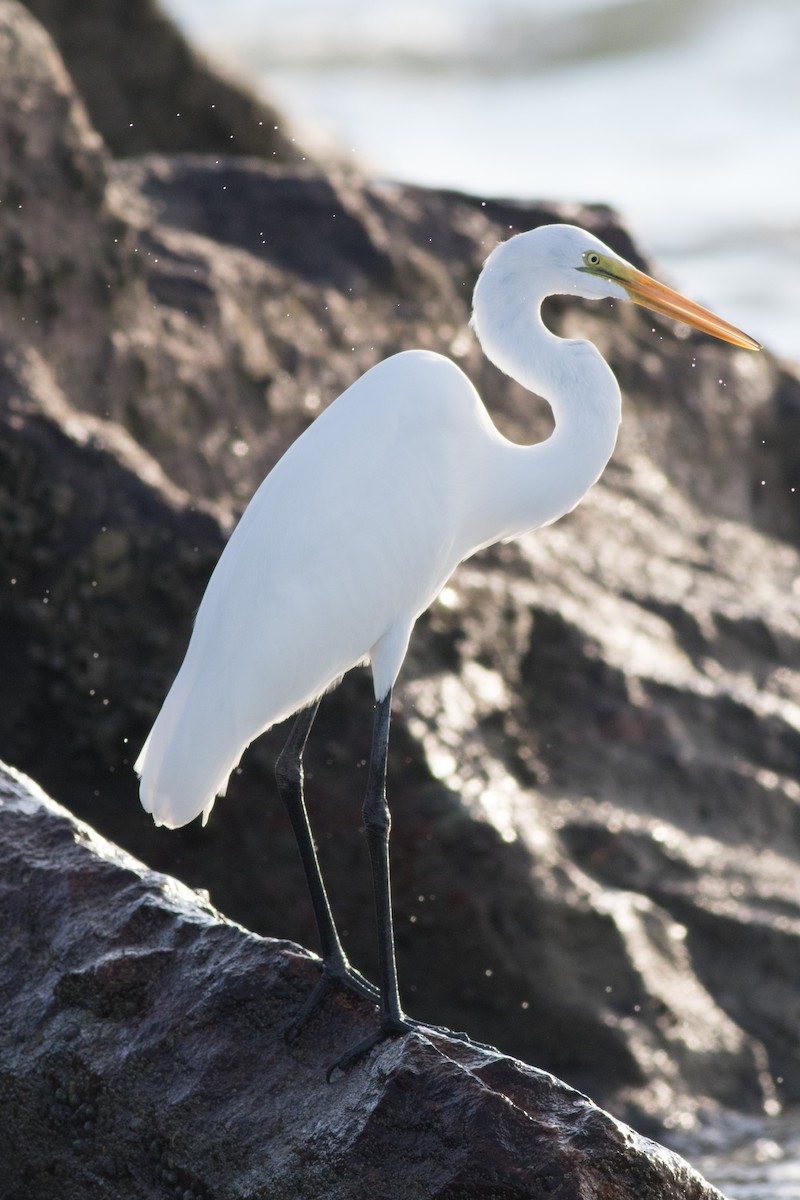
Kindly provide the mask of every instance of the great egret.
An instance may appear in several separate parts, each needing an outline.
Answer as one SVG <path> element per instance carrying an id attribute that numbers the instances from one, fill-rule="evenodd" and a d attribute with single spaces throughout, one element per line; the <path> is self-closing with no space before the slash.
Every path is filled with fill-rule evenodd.
<path id="1" fill-rule="evenodd" d="M 290 1029 L 295 1035 L 334 984 L 344 985 L 379 1004 L 379 1022 L 374 1034 L 345 1053 L 335 1066 L 346 1067 L 382 1039 L 418 1026 L 403 1014 L 398 991 L 391 909 L 389 854 L 390 815 L 385 790 L 391 695 L 415 622 L 441 590 L 458 564 L 481 548 L 552 522 L 572 510 L 600 476 L 615 447 L 621 408 L 620 390 L 609 367 L 592 343 L 553 336 L 540 319 L 541 301 L 550 294 L 632 300 L 738 346 L 758 350 L 760 345 L 725 321 L 642 273 L 593 236 L 571 225 L 548 225 L 514 236 L 491 252 L 474 289 L 473 325 L 485 353 L 503 371 L 550 402 L 556 421 L 551 437 L 529 447 L 511 443 L 498 432 L 470 381 L 452 360 L 418 349 L 397 354 L 372 367 L 329 406 L 287 451 L 258 489 L 222 554 L 201 603 L 185 659 L 137 761 L 143 806 L 159 824 L 178 828 L 202 813 L 204 824 L 248 743 L 278 721 L 299 712 L 275 774 L 295 831 L 319 929 L 323 962 L 321 979 Z M 321 697 L 355 664 L 371 665 L 376 700 L 372 749 L 363 815 L 372 867 L 378 931 L 380 987 L 376 989 L 347 963 L 319 870 L 303 797 L 302 753 Z"/>

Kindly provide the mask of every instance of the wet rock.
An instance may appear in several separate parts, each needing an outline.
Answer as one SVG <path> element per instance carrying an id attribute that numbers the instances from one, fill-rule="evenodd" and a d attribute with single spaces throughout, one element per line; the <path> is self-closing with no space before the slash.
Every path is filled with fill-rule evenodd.
<path id="1" fill-rule="evenodd" d="M 325 1083 L 325 1065 L 370 1029 L 370 1006 L 336 995 L 290 1047 L 281 1032 L 317 976 L 317 962 L 291 943 L 260 939 L 224 919 L 198 894 L 148 869 L 75 819 L 22 778 L 0 769 L 0 977 L 4 1001 L 0 1015 L 0 1103 L 3 1112 L 4 1196 L 14 1200 L 54 1196 L 74 1200 L 119 1193 L 133 1200 L 165 1194 L 208 1200 L 242 1197 L 343 1200 L 363 1196 L 466 1199 L 605 1196 L 608 1200 L 713 1200 L 718 1194 L 675 1155 L 642 1138 L 545 1072 L 441 1036 L 410 1035 L 377 1049 L 361 1064 Z"/>
<path id="2" fill-rule="evenodd" d="M 404 1002 L 413 1015 L 458 1028 L 550 1070 L 647 1128 L 682 1127 L 729 1106 L 758 1112 L 800 1099 L 799 721 L 800 663 L 795 442 L 800 383 L 781 363 L 676 332 L 654 315 L 554 300 L 546 313 L 556 331 L 595 338 L 623 384 L 624 418 L 619 447 L 603 480 L 574 514 L 551 528 L 475 557 L 419 623 L 397 693 L 390 769 L 398 948 Z M 0 749 L 97 828 L 149 863 L 210 892 L 218 908 L 256 931 L 315 945 L 313 923 L 288 825 L 276 802 L 271 767 L 286 731 L 273 730 L 250 751 L 206 830 L 156 831 L 139 808 L 131 763 L 181 658 L 198 601 L 231 519 L 284 448 L 361 370 L 392 351 L 416 345 L 445 351 L 465 366 L 509 437 L 532 441 L 549 430 L 545 407 L 486 364 L 467 329 L 469 296 L 483 257 L 500 236 L 549 220 L 576 220 L 640 262 L 629 235 L 607 208 L 503 203 L 256 161 L 177 154 L 115 162 L 96 134 L 51 41 L 18 4 L 0 1 L 0 460 Z M 320 852 L 348 952 L 370 974 L 375 968 L 368 867 L 358 822 L 372 706 L 367 673 L 354 671 L 323 705 L 308 754 L 309 798 Z"/>

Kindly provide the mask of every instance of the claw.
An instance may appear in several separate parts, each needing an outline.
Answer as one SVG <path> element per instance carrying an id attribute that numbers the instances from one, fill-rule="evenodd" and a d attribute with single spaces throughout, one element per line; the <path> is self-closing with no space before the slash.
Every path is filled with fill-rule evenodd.
<path id="1" fill-rule="evenodd" d="M 328 993 L 333 988 L 333 983 L 330 977 L 323 968 L 322 976 L 296 1015 L 284 1030 L 283 1038 L 287 1044 L 291 1044 L 297 1037 L 304 1026 L 321 1006 Z"/>
<path id="2" fill-rule="evenodd" d="M 340 1070 L 343 1074 L 347 1072 L 351 1066 L 377 1045 L 390 1038 L 402 1035 L 412 1031 L 414 1025 L 405 1019 L 385 1018 L 375 1032 L 352 1047 L 326 1069 L 326 1080 L 330 1085 L 333 1074 L 336 1070 Z"/>
<path id="3" fill-rule="evenodd" d="M 331 990 L 340 987 L 375 1004 L 379 1004 L 380 996 L 378 989 L 347 963 L 342 964 L 323 962 L 320 980 L 305 1001 L 297 1014 L 283 1032 L 284 1041 L 289 1044 L 295 1040 L 304 1026 L 322 1005 Z"/>

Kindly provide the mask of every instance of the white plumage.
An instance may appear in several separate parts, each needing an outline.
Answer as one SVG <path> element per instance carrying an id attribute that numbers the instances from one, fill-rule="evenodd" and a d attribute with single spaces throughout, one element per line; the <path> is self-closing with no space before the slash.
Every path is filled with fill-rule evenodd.
<path id="1" fill-rule="evenodd" d="M 472 384 L 455 364 L 440 355 L 418 350 L 398 354 L 374 366 L 332 403 L 287 451 L 258 489 L 220 558 L 201 603 L 185 660 L 137 761 L 143 806 L 160 823 L 174 828 L 210 811 L 247 745 L 264 730 L 316 699 L 359 661 L 370 661 L 377 699 L 385 696 L 399 672 L 415 620 L 430 604 L 460 562 L 482 546 L 552 521 L 574 507 L 601 473 L 614 447 L 620 415 L 619 391 L 611 371 L 591 343 L 555 338 L 540 321 L 540 301 L 551 292 L 642 301 L 643 282 L 652 286 L 645 303 L 664 291 L 583 230 L 559 225 L 541 227 L 500 245 L 489 257 L 475 290 L 473 323 L 486 354 L 506 372 L 550 401 L 556 420 L 555 432 L 546 442 L 521 448 L 500 436 Z M 681 318 L 710 329 L 707 313 L 679 297 Z M 731 327 L 715 318 L 717 335 L 733 340 Z"/>
<path id="2" fill-rule="evenodd" d="M 337 399 L 289 449 L 258 489 L 218 562 L 200 606 L 186 657 L 136 766 L 142 776 L 142 801 L 159 823 L 178 827 L 211 807 L 245 748 L 257 735 L 319 696 L 355 664 L 369 658 L 381 695 L 393 681 L 403 659 L 414 620 L 433 599 L 468 548 L 455 534 L 463 519 L 460 481 L 471 468 L 455 451 L 451 432 L 465 416 L 471 420 L 481 401 L 462 373 L 447 358 L 415 350 L 379 363 Z M 393 509 L 402 493 L 402 521 L 393 520 Z"/>
<path id="3" fill-rule="evenodd" d="M 456 365 L 437 354 L 413 350 L 382 361 L 346 390 L 297 440 L 262 483 L 219 560 L 200 606 L 185 659 L 137 762 L 143 805 L 159 823 L 175 827 L 210 811 L 246 746 L 266 728 L 300 710 L 277 768 L 278 786 L 294 829 L 320 936 L 323 969 L 318 983 L 285 1034 L 294 1038 L 335 983 L 379 1004 L 378 1028 L 329 1067 L 345 1069 L 382 1040 L 421 1027 L 401 1011 L 394 950 L 389 859 L 390 814 L 384 793 L 392 690 L 415 621 L 442 588 L 459 562 L 481 547 L 551 522 L 572 509 L 600 475 L 616 443 L 621 399 L 614 375 L 589 342 L 556 338 L 541 323 L 540 302 L 551 293 L 635 300 L 738 345 L 756 349 L 758 344 L 719 318 L 637 271 L 590 235 L 571 226 L 555 225 L 520 234 L 492 252 L 474 290 L 473 324 L 486 354 L 503 370 L 550 402 L 556 422 L 551 437 L 533 446 L 516 446 L 499 434 L 471 383 Z M 371 663 L 376 699 L 373 739 L 363 816 L 372 867 L 378 934 L 380 989 L 367 982 L 347 961 L 323 884 L 303 797 L 302 755 L 320 696 L 355 664 Z"/>

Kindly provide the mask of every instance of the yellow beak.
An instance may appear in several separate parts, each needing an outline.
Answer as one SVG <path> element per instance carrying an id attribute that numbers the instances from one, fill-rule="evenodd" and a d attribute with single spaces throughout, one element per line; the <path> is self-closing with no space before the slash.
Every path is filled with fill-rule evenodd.
<path id="1" fill-rule="evenodd" d="M 608 274 L 625 289 L 632 301 L 737 346 L 753 350 L 760 350 L 762 345 L 725 320 L 673 290 L 627 264 L 615 264 L 615 270 Z"/>

